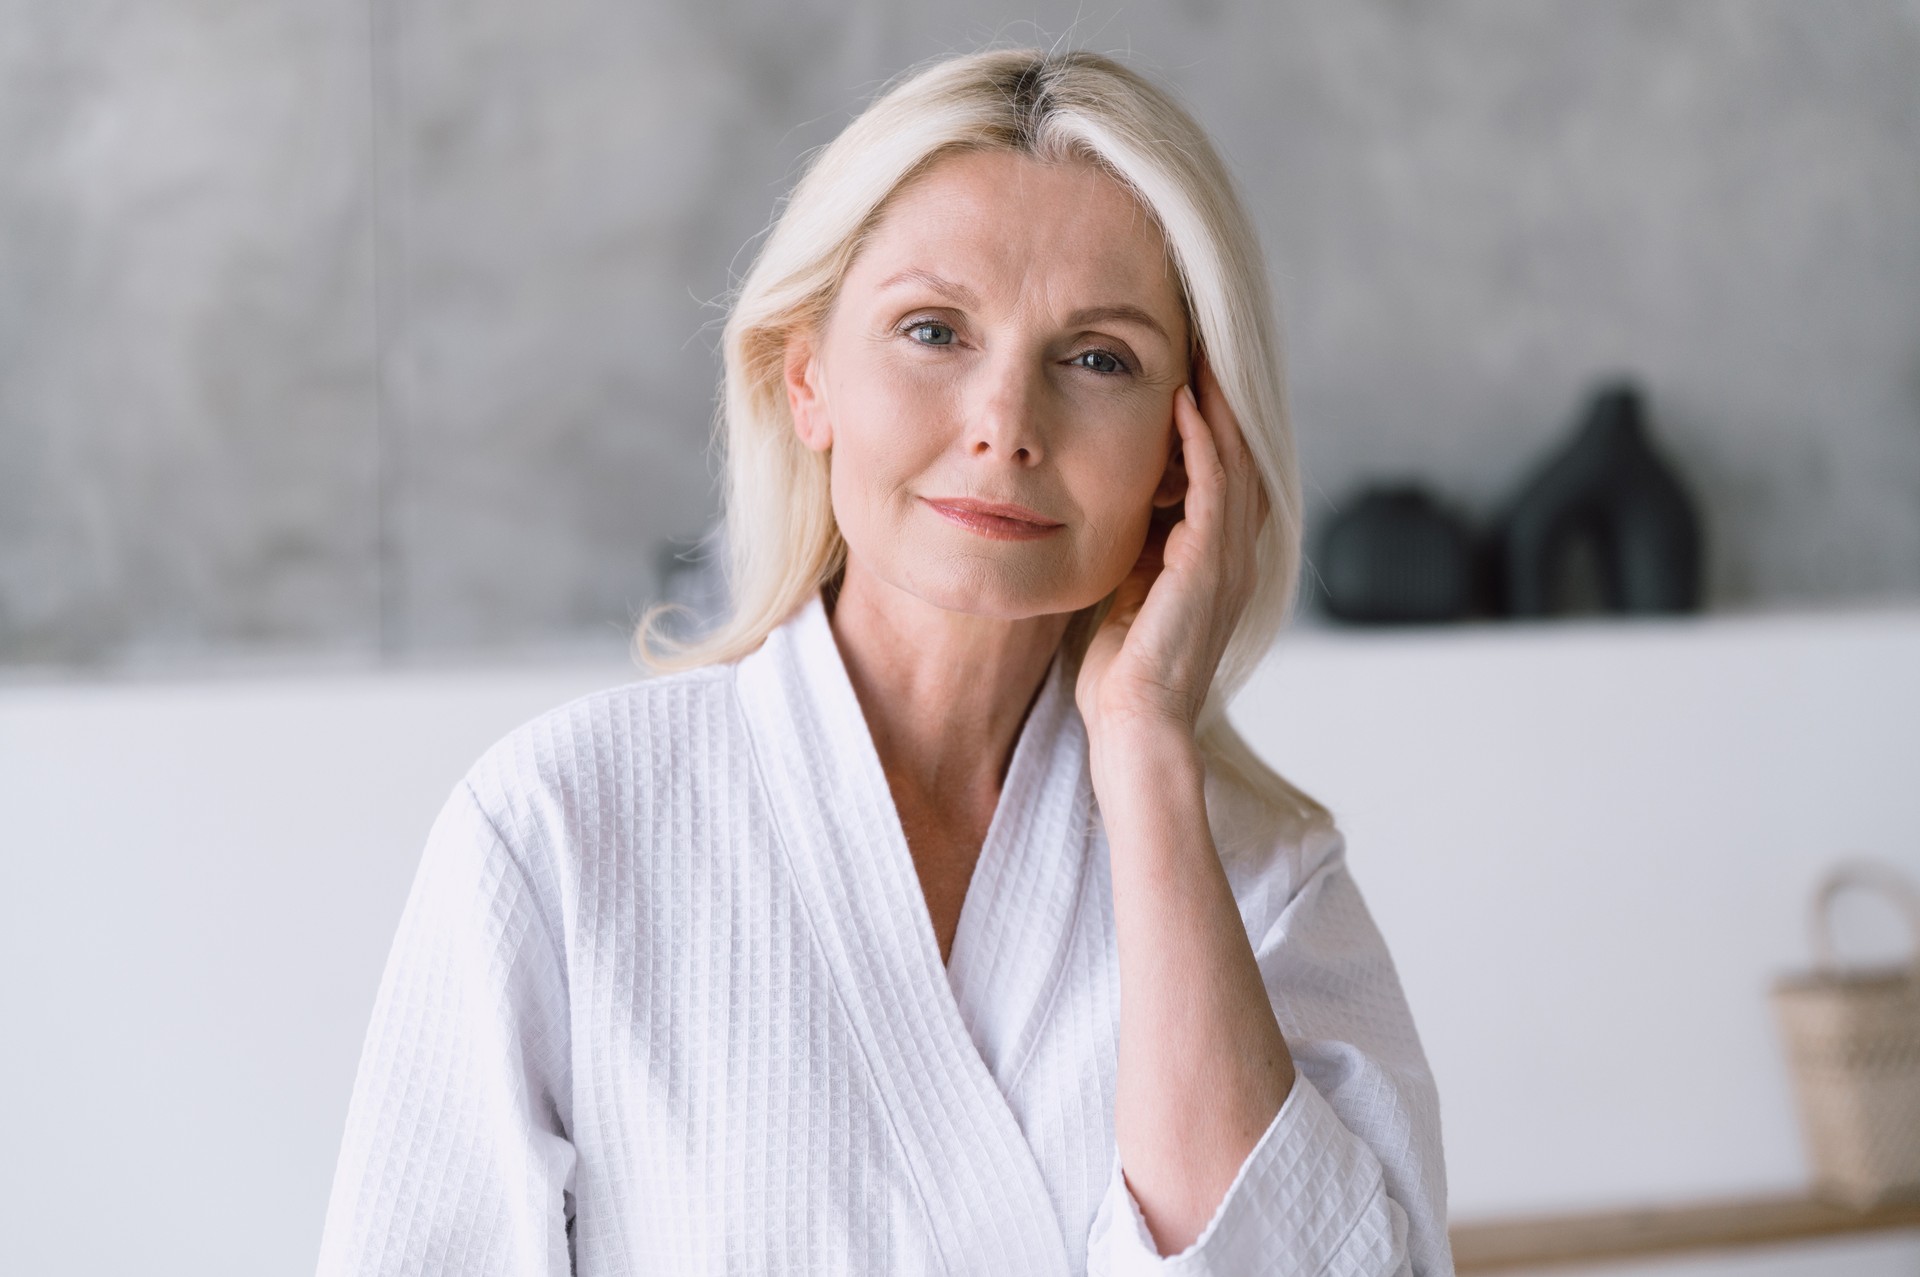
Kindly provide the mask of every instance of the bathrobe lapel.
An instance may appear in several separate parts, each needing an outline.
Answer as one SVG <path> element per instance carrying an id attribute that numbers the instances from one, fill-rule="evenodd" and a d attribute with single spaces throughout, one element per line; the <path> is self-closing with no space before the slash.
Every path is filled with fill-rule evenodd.
<path id="1" fill-rule="evenodd" d="M 962 907 L 947 973 L 959 1011 L 1001 1092 L 1011 1097 L 1067 965 L 1067 953 L 1089 864 L 1093 822 L 1084 730 L 1061 662 L 1057 658 L 1023 728 Z"/>
<path id="2" fill-rule="evenodd" d="M 1076 749 L 1078 724 L 1056 662 L 1024 728 L 958 924 L 951 971 L 942 964 L 925 901 L 880 762 L 818 596 L 738 664 L 738 688 L 781 844 L 839 996 L 857 1032 L 946 1269 L 954 1273 L 1066 1274 L 1070 1263 L 1045 1180 L 1006 1095 L 1061 964 L 1085 861 L 1084 749 Z"/>

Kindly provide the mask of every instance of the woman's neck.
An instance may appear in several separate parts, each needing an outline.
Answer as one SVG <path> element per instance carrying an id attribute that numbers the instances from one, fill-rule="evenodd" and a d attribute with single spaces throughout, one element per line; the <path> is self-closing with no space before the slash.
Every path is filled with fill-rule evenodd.
<path id="1" fill-rule="evenodd" d="M 943 796 L 960 803 L 996 799 L 1021 730 L 1064 634 L 1070 614 L 1046 615 L 1011 621 L 945 611 L 880 581 L 850 562 L 829 616 L 830 626 L 889 781 L 910 786 L 918 797 Z"/>

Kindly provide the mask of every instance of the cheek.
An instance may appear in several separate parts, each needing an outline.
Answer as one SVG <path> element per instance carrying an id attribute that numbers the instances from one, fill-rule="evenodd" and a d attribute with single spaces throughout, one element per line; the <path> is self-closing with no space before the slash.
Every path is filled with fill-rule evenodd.
<path id="1" fill-rule="evenodd" d="M 1110 428 L 1093 437 L 1070 458 L 1062 457 L 1082 520 L 1083 532 L 1080 554 L 1091 570 L 1107 575 L 1130 568 L 1145 541 L 1153 513 L 1152 498 L 1165 470 L 1168 445 L 1164 427 L 1152 419 L 1125 423 L 1125 428 Z"/>
<path id="2" fill-rule="evenodd" d="M 1083 445 L 1075 449 L 1077 484 L 1085 501 L 1108 512 L 1109 523 L 1115 515 L 1138 515 L 1142 526 L 1150 515 L 1151 499 L 1165 471 L 1169 452 L 1169 424 L 1149 414 L 1141 419 L 1109 424 L 1098 432 L 1089 432 Z"/>
<path id="3" fill-rule="evenodd" d="M 916 481 L 929 472 L 945 446 L 944 423 L 951 419 L 946 395 L 921 379 L 887 375 L 883 368 L 847 379 L 834 389 L 834 444 L 831 461 L 831 487 L 835 514 L 849 540 L 863 533 L 884 535 L 909 515 Z"/>

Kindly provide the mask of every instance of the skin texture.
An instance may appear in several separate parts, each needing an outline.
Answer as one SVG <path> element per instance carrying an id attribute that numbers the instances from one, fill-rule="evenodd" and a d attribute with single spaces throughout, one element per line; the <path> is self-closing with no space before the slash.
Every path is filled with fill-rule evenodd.
<path id="1" fill-rule="evenodd" d="M 1177 1254 L 1198 1236 L 1290 1089 L 1295 1075 L 1207 824 L 1194 722 L 1252 584 L 1254 538 L 1268 507 L 1234 417 L 1203 361 L 1189 366 L 1189 334 L 1177 280 L 1156 223 L 1118 182 L 1084 161 L 1051 166 L 1007 151 L 951 154 L 896 194 L 851 267 L 822 330 L 789 338 L 785 380 L 797 435 L 830 455 L 832 505 L 850 553 L 830 623 L 879 753 L 918 872 L 943 961 L 1023 722 L 1073 612 L 1118 591 L 1112 613 L 1089 649 L 1075 688 L 1111 854 L 1122 990 L 1116 1136 L 1127 1183 L 1162 1254 Z M 1039 539 L 996 540 L 940 514 L 928 498 L 1016 503 L 1061 526 Z"/>

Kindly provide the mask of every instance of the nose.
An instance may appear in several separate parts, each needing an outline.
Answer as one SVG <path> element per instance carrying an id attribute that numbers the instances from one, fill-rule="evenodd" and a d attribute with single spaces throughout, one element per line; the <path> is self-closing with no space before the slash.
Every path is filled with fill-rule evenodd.
<path id="1" fill-rule="evenodd" d="M 1043 457 L 1045 374 L 1030 357 L 1009 351 L 985 362 L 982 384 L 968 415 L 966 444 L 968 455 L 976 459 L 998 458 L 1026 468 L 1039 464 Z"/>

